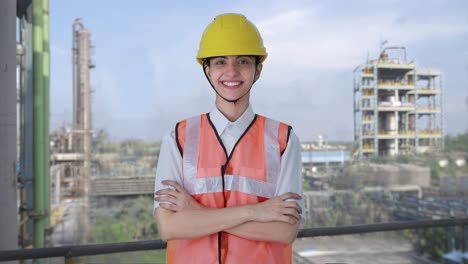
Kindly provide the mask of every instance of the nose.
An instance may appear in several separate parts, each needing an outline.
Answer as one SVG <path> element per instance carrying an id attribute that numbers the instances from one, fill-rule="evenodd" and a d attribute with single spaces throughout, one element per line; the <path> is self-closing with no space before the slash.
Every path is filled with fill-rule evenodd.
<path id="1" fill-rule="evenodd" d="M 229 61 L 227 64 L 226 70 L 226 74 L 229 76 L 237 76 L 239 73 L 239 65 L 235 62 Z"/>

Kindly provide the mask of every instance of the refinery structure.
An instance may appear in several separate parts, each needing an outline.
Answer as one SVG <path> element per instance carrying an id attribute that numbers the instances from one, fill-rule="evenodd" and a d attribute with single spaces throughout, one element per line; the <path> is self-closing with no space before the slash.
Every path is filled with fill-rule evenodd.
<path id="1" fill-rule="evenodd" d="M 374 60 L 369 60 L 364 64 L 357 67 L 354 71 L 354 127 L 355 149 L 354 154 L 360 159 L 365 159 L 403 154 L 422 153 L 438 150 L 443 146 L 442 97 L 442 77 L 439 70 L 419 69 L 414 61 L 408 61 L 405 47 L 382 47 L 379 58 Z"/>
<path id="2" fill-rule="evenodd" d="M 88 197 L 90 177 L 92 125 L 91 124 L 91 100 L 90 77 L 90 69 L 95 67 L 91 59 L 90 52 L 92 48 L 90 38 L 91 34 L 83 25 L 79 19 L 76 19 L 72 26 L 73 40 L 72 55 L 73 53 L 73 99 L 72 126 L 64 126 L 60 134 L 51 134 L 51 170 L 56 171 L 60 178 L 57 178 L 53 185 L 54 189 L 58 192 L 62 189 L 65 196 L 81 196 Z M 62 188 L 55 188 L 61 185 Z"/>
<path id="3" fill-rule="evenodd" d="M 76 19 L 72 26 L 72 45 L 73 99 L 72 125 L 64 126 L 61 132 L 49 134 L 48 115 L 48 104 L 43 104 L 44 109 L 40 108 L 36 101 L 39 97 L 45 102 L 49 95 L 47 91 L 49 84 L 33 75 L 46 72 L 41 63 L 31 64 L 32 59 L 40 60 L 33 56 L 31 45 L 33 41 L 31 17 L 22 17 L 20 25 L 21 38 L 17 48 L 19 75 L 18 90 L 20 95 L 18 103 L 20 120 L 19 131 L 19 158 L 18 165 L 20 188 L 19 202 L 22 206 L 20 212 L 20 228 L 19 243 L 26 246 L 32 244 L 36 247 L 43 246 L 45 230 L 54 225 L 57 217 L 52 217 L 61 214 L 61 198 L 78 198 L 83 215 L 87 215 L 89 207 L 92 149 L 91 95 L 90 78 L 90 69 L 95 67 L 91 57 L 92 48 L 90 31 L 86 29 L 80 19 Z M 86 218 L 80 218 L 81 240 L 86 240 L 88 234 Z M 35 160 L 42 156 L 44 160 Z M 47 57 L 41 56 L 42 60 Z M 37 93 L 44 90 L 42 94 Z"/>

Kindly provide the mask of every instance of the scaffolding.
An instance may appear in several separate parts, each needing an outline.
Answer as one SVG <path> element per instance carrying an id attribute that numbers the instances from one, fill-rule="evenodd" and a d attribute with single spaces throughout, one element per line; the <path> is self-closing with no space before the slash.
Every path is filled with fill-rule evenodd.
<path id="1" fill-rule="evenodd" d="M 407 61 L 406 47 L 382 47 L 379 58 L 374 60 L 369 60 L 364 64 L 357 67 L 354 71 L 354 87 L 353 91 L 354 103 L 354 124 L 355 146 L 354 155 L 361 159 L 370 159 L 382 156 L 388 156 L 436 151 L 443 147 L 442 94 L 442 77 L 439 70 L 431 70 L 417 69 L 415 61 Z"/>

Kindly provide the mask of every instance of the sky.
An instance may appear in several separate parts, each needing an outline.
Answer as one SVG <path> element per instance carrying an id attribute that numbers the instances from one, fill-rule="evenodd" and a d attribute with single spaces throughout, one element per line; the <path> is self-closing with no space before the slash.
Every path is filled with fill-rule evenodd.
<path id="1" fill-rule="evenodd" d="M 72 24 L 76 18 L 81 18 L 84 25 L 91 33 L 94 47 L 92 59 L 96 66 L 91 72 L 93 130 L 106 129 L 112 139 L 141 139 L 151 141 L 161 140 L 182 119 L 210 111 L 214 106 L 215 95 L 195 58 L 202 33 L 216 15 L 224 13 L 242 13 L 257 26 L 263 38 L 268 54 L 260 80 L 253 86 L 250 101 L 255 112 L 290 124 L 302 141 L 315 141 L 319 134 L 330 140 L 352 141 L 354 136 L 353 119 L 353 70 L 370 58 L 377 58 L 381 41 L 388 41 L 388 45 L 406 47 L 409 60 L 414 60 L 418 68 L 441 70 L 443 77 L 443 121 L 445 134 L 457 134 L 468 131 L 468 6 L 467 0 L 361 1 L 347 1 L 343 0 L 321 1 L 292 0 L 284 1 L 177 1 L 71 0 L 65 1 L 51 0 L 50 5 L 51 96 L 51 131 L 72 120 Z"/>

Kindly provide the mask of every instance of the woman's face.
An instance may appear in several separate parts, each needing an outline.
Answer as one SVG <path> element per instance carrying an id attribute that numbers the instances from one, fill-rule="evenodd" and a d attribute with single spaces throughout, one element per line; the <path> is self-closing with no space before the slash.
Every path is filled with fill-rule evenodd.
<path id="1" fill-rule="evenodd" d="M 252 56 L 224 56 L 220 57 L 217 57 L 210 59 L 209 64 L 205 70 L 208 77 L 219 95 L 228 100 L 236 100 L 242 97 L 248 93 L 254 81 L 259 79 L 262 68 L 262 64 L 256 64 L 256 58 Z"/>

